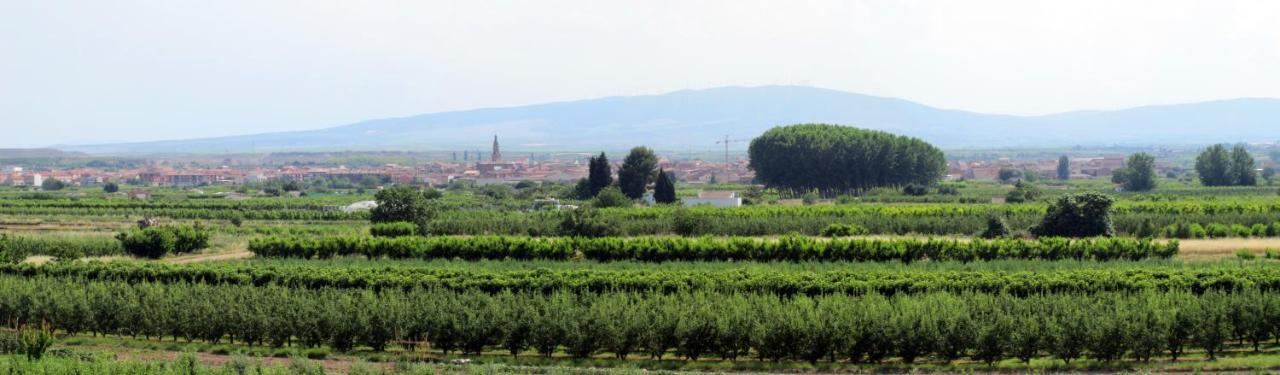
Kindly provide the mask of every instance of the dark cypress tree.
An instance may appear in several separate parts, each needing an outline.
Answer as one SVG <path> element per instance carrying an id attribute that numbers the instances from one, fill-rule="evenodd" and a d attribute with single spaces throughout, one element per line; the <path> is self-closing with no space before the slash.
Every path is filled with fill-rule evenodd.
<path id="1" fill-rule="evenodd" d="M 1069 157 L 1065 155 L 1062 155 L 1059 160 L 1057 170 L 1057 175 L 1059 180 L 1070 180 L 1070 164 Z"/>
<path id="2" fill-rule="evenodd" d="M 590 198 L 598 194 L 600 190 L 613 184 L 611 167 L 608 158 L 602 151 L 598 157 L 593 157 L 589 159 L 589 174 L 588 179 Z"/>
<path id="3" fill-rule="evenodd" d="M 657 163 L 657 159 L 652 150 L 646 147 L 639 146 L 632 149 L 623 162 L 618 171 L 618 180 L 621 191 L 628 197 L 632 199 L 638 199 L 643 197 L 648 184 L 654 180 Z"/>
<path id="4" fill-rule="evenodd" d="M 672 176 L 660 168 L 658 172 L 658 176 L 655 184 L 654 199 L 657 203 L 669 204 L 676 202 L 676 194 L 674 181 Z"/>

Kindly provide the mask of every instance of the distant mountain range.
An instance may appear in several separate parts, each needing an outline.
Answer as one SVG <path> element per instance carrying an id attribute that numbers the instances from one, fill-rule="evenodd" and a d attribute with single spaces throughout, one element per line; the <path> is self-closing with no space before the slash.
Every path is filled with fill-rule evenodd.
<path id="1" fill-rule="evenodd" d="M 398 118 L 378 119 L 325 129 L 198 139 L 113 144 L 53 146 L 59 150 L 99 153 L 123 153 L 204 152 L 362 150 L 487 150 L 493 135 L 498 135 L 505 149 L 528 151 L 574 151 L 619 150 L 642 144 L 659 150 L 716 149 L 714 142 L 725 137 L 748 140 L 775 126 L 799 123 L 832 123 L 881 130 L 918 137 L 944 148 L 961 148 L 1199 144 L 1280 139 L 1280 99 L 1239 99 L 1176 105 L 1152 106 L 1112 111 L 1086 111 L 1037 116 L 1015 116 L 940 109 L 908 101 L 811 87 L 769 86 L 765 87 L 734 87 L 678 91 L 659 95 L 615 97 L 524 106 L 435 113 Z M 746 142 L 734 144 L 733 149 L 745 149 Z"/>

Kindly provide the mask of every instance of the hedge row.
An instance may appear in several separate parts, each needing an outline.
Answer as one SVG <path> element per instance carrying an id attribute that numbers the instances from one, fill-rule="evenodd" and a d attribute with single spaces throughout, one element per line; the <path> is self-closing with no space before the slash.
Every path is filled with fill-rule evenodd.
<path id="1" fill-rule="evenodd" d="M 1238 291 L 1253 290 L 1280 291 L 1280 267 L 1227 265 L 1203 266 L 1153 266 L 1141 265 L 1092 268 L 1043 269 L 1030 271 L 964 270 L 925 270 L 896 268 L 816 271 L 796 270 L 773 270 L 769 268 L 703 270 L 601 269 L 548 270 L 543 268 L 490 271 L 482 269 L 446 269 L 426 267 L 356 267 L 289 264 L 258 265 L 241 263 L 217 264 L 176 264 L 109 262 L 77 262 L 73 263 L 36 265 L 0 265 L 0 273 L 28 277 L 51 277 L 109 281 L 277 286 L 312 289 L 333 288 L 374 290 L 428 288 L 495 293 L 509 291 L 597 293 L 616 292 L 674 293 L 692 291 L 745 292 L 781 295 L 877 294 L 888 295 L 925 293 L 938 291 L 1020 295 L 1178 290 L 1199 293 L 1211 290 Z"/>
<path id="2" fill-rule="evenodd" d="M 109 236 L 93 235 L 7 235 L 0 232 L 0 261 L 19 262 L 31 256 L 42 255 L 67 260 L 85 257 L 100 256 L 123 255 L 125 251 L 117 240 Z"/>
<path id="3" fill-rule="evenodd" d="M 1007 358 L 1030 359 L 1046 356 L 1069 362 L 1082 357 L 1108 362 L 1130 357 L 1143 362 L 1157 356 L 1179 357 L 1189 350 L 1201 350 L 1212 358 L 1238 340 L 1255 348 L 1280 335 L 1280 294 L 1255 292 L 1194 294 L 1182 292 L 1119 293 L 1017 297 L 998 295 L 940 293 L 890 297 L 874 295 L 779 298 L 771 295 L 702 293 L 656 294 L 609 293 L 596 295 L 524 293 L 495 294 L 436 290 L 397 291 L 300 290 L 223 285 L 125 283 L 0 277 L 0 320 L 21 323 L 46 322 L 67 333 L 113 334 L 273 346 L 326 346 L 342 352 L 365 347 L 379 352 L 392 346 L 474 354 L 498 349 L 516 355 L 530 351 L 546 356 L 561 352 L 580 359 L 608 352 L 616 357 L 643 356 L 661 358 L 672 355 L 692 360 L 715 357 L 726 360 L 791 360 L 877 363 L 893 357 L 904 363 L 923 361 L 950 362 L 963 357 L 990 364 Z"/>
<path id="4" fill-rule="evenodd" d="M 338 256 L 361 256 L 371 258 L 414 259 L 521 259 L 569 260 L 581 258 L 600 261 L 634 260 L 652 262 L 675 261 L 942 261 L 986 261 L 999 259 L 1076 260 L 1137 260 L 1151 258 L 1170 258 L 1178 252 L 1178 241 L 1162 243 L 1141 239 L 1106 238 L 1074 239 L 1047 238 L 1038 240 L 1004 239 L 999 240 L 883 239 L 819 239 L 789 235 L 776 240 L 751 238 L 715 238 L 651 237 L 609 238 L 455 237 L 372 237 L 336 236 L 319 238 L 274 237 L 257 238 L 250 241 L 249 250 L 261 257 L 302 258 L 328 258 Z"/>

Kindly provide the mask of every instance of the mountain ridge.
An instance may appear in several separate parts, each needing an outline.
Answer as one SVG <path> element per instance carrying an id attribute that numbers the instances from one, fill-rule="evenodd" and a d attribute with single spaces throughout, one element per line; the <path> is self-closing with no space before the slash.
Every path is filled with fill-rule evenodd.
<path id="1" fill-rule="evenodd" d="M 58 150 L 98 153 L 119 153 L 259 151 L 406 150 L 481 150 L 496 133 L 505 145 L 529 145 L 525 151 L 623 149 L 640 144 L 659 149 L 714 148 L 716 138 L 752 138 L 774 126 L 811 122 L 833 123 L 881 130 L 917 137 L 945 148 L 1040 146 L 1194 144 L 1280 138 L 1280 110 L 1280 98 L 1240 98 L 1181 104 L 1140 106 L 1126 109 L 1075 111 L 1033 116 L 994 114 L 939 108 L 903 99 L 800 86 L 758 86 L 675 91 L 663 94 L 607 97 L 507 107 L 482 108 L 373 119 L 321 129 L 190 139 L 90 145 L 52 146 Z"/>

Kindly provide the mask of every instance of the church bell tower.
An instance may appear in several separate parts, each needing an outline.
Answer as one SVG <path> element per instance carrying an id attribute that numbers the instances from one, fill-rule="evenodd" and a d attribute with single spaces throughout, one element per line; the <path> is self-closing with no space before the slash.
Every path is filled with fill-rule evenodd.
<path id="1" fill-rule="evenodd" d="M 491 162 L 501 162 L 501 154 L 497 137 L 495 134 L 492 147 Z"/>

